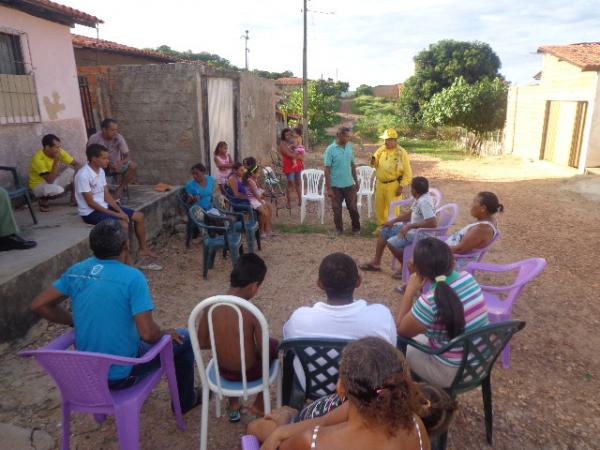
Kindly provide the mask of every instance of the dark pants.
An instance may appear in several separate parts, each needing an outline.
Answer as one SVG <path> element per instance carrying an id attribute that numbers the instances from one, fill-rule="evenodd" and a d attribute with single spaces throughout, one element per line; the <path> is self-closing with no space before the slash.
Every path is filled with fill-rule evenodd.
<path id="1" fill-rule="evenodd" d="M 332 206 L 334 217 L 334 223 L 337 231 L 343 231 L 342 210 L 342 204 L 345 199 L 346 204 L 351 220 L 353 231 L 360 231 L 360 219 L 357 207 L 357 191 L 355 186 L 352 186 L 344 188 L 332 187 L 333 197 L 332 202 Z"/>
<path id="2" fill-rule="evenodd" d="M 195 361 L 188 330 L 184 328 L 177 328 L 177 332 L 183 337 L 183 341 L 181 345 L 173 341 L 173 347 L 174 363 L 178 388 L 178 392 L 182 411 L 187 411 L 193 406 L 195 401 L 194 378 L 194 367 Z M 159 367 L 160 367 L 160 356 L 147 363 L 133 366 L 132 370 L 129 377 L 121 380 L 112 380 L 108 382 L 111 389 L 123 389 L 131 386 Z M 138 352 L 138 356 L 142 356 L 154 345 L 141 341 Z"/>

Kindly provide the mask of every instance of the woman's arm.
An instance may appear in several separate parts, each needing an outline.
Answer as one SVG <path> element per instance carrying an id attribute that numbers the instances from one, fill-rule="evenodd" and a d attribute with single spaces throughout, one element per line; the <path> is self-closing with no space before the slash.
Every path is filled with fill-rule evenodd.
<path id="1" fill-rule="evenodd" d="M 228 155 L 228 162 L 224 164 L 220 162 L 219 161 L 216 155 L 213 157 L 215 163 L 219 170 L 228 169 L 232 167 L 234 165 L 233 164 L 230 157 Z"/>
<path id="2" fill-rule="evenodd" d="M 247 186 L 254 197 L 260 201 L 264 200 L 262 195 L 259 191 L 258 188 L 256 181 L 250 179 Z"/>
<path id="3" fill-rule="evenodd" d="M 234 176 L 230 176 L 227 181 L 230 188 L 231 188 L 235 198 L 242 199 L 247 199 L 247 196 L 240 193 L 238 189 L 237 182 L 237 181 Z"/>
<path id="4" fill-rule="evenodd" d="M 339 424 L 348 420 L 348 410 L 349 406 L 348 402 L 344 402 L 343 404 L 321 417 L 307 420 L 292 424 L 289 424 L 278 427 L 266 440 L 261 447 L 261 450 L 276 450 L 282 442 L 291 438 L 300 433 L 307 431 L 311 431 L 315 426 L 319 425 L 323 427 Z M 288 446 L 290 447 L 280 447 L 292 449 L 296 447 Z"/>
<path id="5" fill-rule="evenodd" d="M 282 142 L 279 146 L 279 150 L 280 154 L 289 158 L 297 159 L 299 155 L 298 155 L 294 152 L 290 150 L 288 145 Z"/>
<path id="6" fill-rule="evenodd" d="M 488 245 L 493 237 L 493 232 L 490 237 L 491 228 L 489 225 L 481 224 L 477 226 L 471 227 L 460 242 L 455 246 L 451 246 L 450 248 L 453 253 L 462 254 L 466 254 L 478 249 L 480 249 Z"/>
<path id="7" fill-rule="evenodd" d="M 419 294 L 423 285 L 423 280 L 417 273 L 413 273 L 410 277 L 403 296 L 396 318 L 397 331 L 400 336 L 411 338 L 425 331 L 426 327 L 415 319 L 411 312 L 413 301 Z"/>

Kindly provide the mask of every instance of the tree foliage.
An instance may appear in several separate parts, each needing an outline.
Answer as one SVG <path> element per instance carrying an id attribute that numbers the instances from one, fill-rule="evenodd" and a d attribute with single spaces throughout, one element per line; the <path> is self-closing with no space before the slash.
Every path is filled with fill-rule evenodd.
<path id="1" fill-rule="evenodd" d="M 477 41 L 471 42 L 448 40 L 441 40 L 420 52 L 414 57 L 415 67 L 415 74 L 405 81 L 401 96 L 401 103 L 402 113 L 412 120 L 420 120 L 421 110 L 428 101 L 437 93 L 450 86 L 457 78 L 462 77 L 467 84 L 473 84 L 485 79 L 503 78 L 499 72 L 501 65 L 500 60 L 489 44 Z"/>
<path id="2" fill-rule="evenodd" d="M 166 45 L 162 45 L 154 49 L 148 49 L 179 59 L 193 61 L 202 61 L 216 68 L 228 70 L 240 71 L 241 69 L 234 65 L 228 60 L 219 56 L 219 55 L 206 52 L 195 53 L 189 50 L 183 52 L 172 49 Z M 273 72 L 255 69 L 250 72 L 257 76 L 265 78 L 274 79 L 293 76 L 293 72 L 289 71 L 279 72 Z"/>
<path id="3" fill-rule="evenodd" d="M 497 78 L 491 80 L 486 78 L 470 85 L 463 77 L 458 77 L 451 86 L 433 95 L 423 109 L 423 120 L 426 125 L 433 126 L 460 126 L 473 133 L 477 137 L 470 145 L 475 151 L 481 142 L 482 135 L 487 132 L 497 130 L 503 127 L 506 114 L 508 88 L 504 80 Z"/>
<path id="4" fill-rule="evenodd" d="M 371 86 L 364 84 L 362 84 L 357 87 L 355 91 L 355 95 L 356 97 L 363 96 L 371 96 L 373 95 L 373 91 Z"/>
<path id="5" fill-rule="evenodd" d="M 340 104 L 341 95 L 348 90 L 349 84 L 345 82 L 336 82 L 329 79 L 325 80 L 308 81 L 308 125 L 310 142 L 314 144 L 321 142 L 326 138 L 325 130 L 339 122 L 340 118 L 337 114 Z M 303 95 L 301 87 L 290 92 L 280 108 L 286 112 L 301 116 L 302 114 Z"/>

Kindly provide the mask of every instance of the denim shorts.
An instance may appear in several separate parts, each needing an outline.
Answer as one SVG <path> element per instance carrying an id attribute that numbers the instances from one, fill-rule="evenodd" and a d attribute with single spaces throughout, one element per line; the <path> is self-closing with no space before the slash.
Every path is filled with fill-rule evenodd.
<path id="1" fill-rule="evenodd" d="M 98 211 L 94 211 L 86 216 L 81 216 L 84 222 L 90 225 L 95 225 L 104 220 L 119 220 L 114 216 Z M 121 210 L 128 216 L 130 221 L 135 211 L 125 207 L 121 207 Z M 114 209 L 109 206 L 108 210 L 114 211 Z"/>
<path id="2" fill-rule="evenodd" d="M 398 234 L 401 230 L 404 225 L 402 222 L 398 222 L 391 227 L 382 227 L 380 230 L 380 235 L 386 240 L 388 244 L 397 249 L 402 249 L 413 242 L 414 230 L 410 230 L 405 237 L 398 237 Z"/>
<path id="3" fill-rule="evenodd" d="M 288 181 L 293 181 L 297 179 L 299 180 L 301 177 L 301 172 L 293 172 L 285 174 Z"/>

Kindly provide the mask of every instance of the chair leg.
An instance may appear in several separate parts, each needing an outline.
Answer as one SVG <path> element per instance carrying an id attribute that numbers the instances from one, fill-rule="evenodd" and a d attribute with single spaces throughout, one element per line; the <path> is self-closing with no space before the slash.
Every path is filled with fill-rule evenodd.
<path id="1" fill-rule="evenodd" d="M 276 408 L 281 408 L 282 406 L 282 372 L 281 367 L 276 381 Z"/>
<path id="2" fill-rule="evenodd" d="M 203 278 L 207 280 L 207 276 L 210 263 L 210 252 L 207 246 L 205 244 L 203 247 Z"/>
<path id="3" fill-rule="evenodd" d="M 119 442 L 120 449 L 135 450 L 139 450 L 139 411 L 135 406 L 133 407 L 115 406 L 115 419 Z"/>
<path id="4" fill-rule="evenodd" d="M 306 210 L 306 200 L 304 199 L 302 199 L 300 211 L 300 222 L 301 224 L 304 222 Z"/>
<path id="5" fill-rule="evenodd" d="M 372 196 L 371 194 L 367 196 L 368 213 L 368 217 L 371 218 L 372 216 Z"/>
<path id="6" fill-rule="evenodd" d="M 28 193 L 25 193 L 25 200 L 29 209 L 34 224 L 37 224 L 38 222 L 34 212 L 32 202 L 30 197 Z"/>
<path id="7" fill-rule="evenodd" d="M 182 431 L 185 429 L 178 389 L 175 369 L 173 361 L 173 353 L 172 348 L 168 348 L 169 352 L 161 353 L 161 364 L 164 368 L 164 371 L 168 386 L 174 413 L 175 414 L 177 427 Z"/>
<path id="8" fill-rule="evenodd" d="M 502 366 L 505 370 L 506 369 L 510 368 L 510 342 L 508 342 L 503 350 L 502 355 Z"/>
<path id="9" fill-rule="evenodd" d="M 201 418 L 200 443 L 200 450 L 207 450 L 207 439 L 208 419 L 209 395 L 209 391 L 208 387 L 203 387 L 202 392 Z M 217 397 L 214 401 L 219 401 Z"/>
<path id="10" fill-rule="evenodd" d="M 486 437 L 487 441 L 490 445 L 492 444 L 493 422 L 492 396 L 491 385 L 491 375 L 488 375 L 482 384 L 482 391 L 484 407 L 484 411 L 486 432 Z"/>
<path id="11" fill-rule="evenodd" d="M 70 442 L 70 407 L 68 403 L 63 403 L 62 408 L 62 435 L 61 450 L 69 450 Z"/>
<path id="12" fill-rule="evenodd" d="M 324 224 L 325 206 L 325 199 L 322 199 L 320 202 L 320 214 L 321 222 L 322 226 Z"/>
<path id="13" fill-rule="evenodd" d="M 249 253 L 255 253 L 255 238 L 254 234 L 251 230 L 247 230 L 246 233 L 246 239 Z"/>
<path id="14" fill-rule="evenodd" d="M 257 229 L 255 233 L 256 241 L 258 250 L 260 251 L 262 250 L 261 245 L 260 229 Z"/>
<path id="15" fill-rule="evenodd" d="M 431 440 L 431 450 L 446 450 L 447 444 L 448 431 L 446 431 L 432 439 Z"/>

